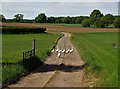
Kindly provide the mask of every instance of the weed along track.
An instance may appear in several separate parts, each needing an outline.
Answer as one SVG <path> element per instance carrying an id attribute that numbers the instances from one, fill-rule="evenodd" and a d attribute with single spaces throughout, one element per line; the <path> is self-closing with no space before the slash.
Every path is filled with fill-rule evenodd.
<path id="1" fill-rule="evenodd" d="M 81 59 L 81 58 L 78 53 L 76 49 L 75 49 L 70 41 L 70 36 L 72 36 L 68 33 L 63 33 L 64 35 L 58 42 L 58 43 L 54 49 L 52 50 L 51 54 L 52 55 L 48 57 L 44 64 L 43 64 L 37 68 L 37 69 L 27 76 L 21 79 L 15 84 L 10 85 L 9 87 L 43 87 L 41 88 L 48 87 L 82 87 L 84 86 L 83 81 L 83 76 L 84 74 L 83 69 L 83 65 L 85 64 Z"/>

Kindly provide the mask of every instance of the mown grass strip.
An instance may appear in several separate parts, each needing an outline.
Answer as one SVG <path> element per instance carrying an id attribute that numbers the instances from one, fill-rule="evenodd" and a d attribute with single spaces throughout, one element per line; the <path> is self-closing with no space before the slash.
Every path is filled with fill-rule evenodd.
<path id="1" fill-rule="evenodd" d="M 118 42 L 118 33 L 80 33 L 76 34 L 78 33 L 73 33 L 72 36 L 72 41 L 75 45 L 77 48 L 77 49 L 82 57 L 83 60 L 86 61 L 87 61 L 86 74 L 88 75 L 92 73 L 93 74 L 95 73 L 96 76 L 99 76 L 99 80 L 96 84 L 96 86 L 118 86 L 118 49 L 113 47 L 111 43 Z"/>

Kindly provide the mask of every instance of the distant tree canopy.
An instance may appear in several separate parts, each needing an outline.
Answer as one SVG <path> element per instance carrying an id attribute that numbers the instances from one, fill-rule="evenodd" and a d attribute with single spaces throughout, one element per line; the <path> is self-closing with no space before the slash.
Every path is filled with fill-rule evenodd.
<path id="1" fill-rule="evenodd" d="M 2 15 L 0 15 L 0 22 L 2 22 L 6 21 L 6 18 Z"/>
<path id="2" fill-rule="evenodd" d="M 40 23 L 46 23 L 47 17 L 44 13 L 41 13 L 35 18 L 35 22 Z"/>
<path id="3" fill-rule="evenodd" d="M 17 22 L 21 22 L 23 19 L 24 15 L 22 14 L 18 14 L 14 15 L 14 21 Z"/>
<path id="4" fill-rule="evenodd" d="M 99 11 L 101 10 L 94 9 L 90 14 L 90 16 L 83 16 L 69 17 L 71 16 L 63 17 L 52 17 L 54 16 L 48 17 L 44 14 L 46 13 L 42 13 L 38 14 L 38 16 L 34 19 L 28 20 L 30 19 L 23 19 L 23 16 L 25 15 L 20 14 L 16 14 L 13 19 L 4 19 L 6 18 L 2 15 L 0 15 L 0 21 L 12 22 L 16 21 L 14 22 L 30 23 L 36 23 L 34 22 L 39 23 L 58 23 L 73 24 L 80 24 L 84 27 L 98 27 L 102 28 L 107 27 L 115 27 L 120 28 L 120 18 L 119 14 L 118 16 L 113 16 L 112 14 L 108 14 L 104 15 Z"/>
<path id="5" fill-rule="evenodd" d="M 82 20 L 86 17 L 81 16 L 79 17 L 77 17 L 75 21 L 75 23 L 80 24 L 81 24 Z"/>
<path id="6" fill-rule="evenodd" d="M 108 27 L 108 25 L 112 24 L 114 19 L 113 15 L 111 14 L 106 14 L 105 16 L 100 19 L 99 23 L 100 27 Z"/>
<path id="7" fill-rule="evenodd" d="M 56 20 L 55 17 L 48 17 L 48 18 L 47 22 L 50 23 L 55 23 Z"/>
<path id="8" fill-rule="evenodd" d="M 83 23 L 81 23 L 83 27 L 91 27 L 89 26 L 93 24 L 93 19 L 89 18 L 85 18 L 82 22 Z"/>
<path id="9" fill-rule="evenodd" d="M 98 18 L 103 16 L 103 13 L 102 15 L 100 11 L 95 9 L 95 10 L 92 11 L 90 15 L 91 18 Z"/>
<path id="10" fill-rule="evenodd" d="M 120 28 L 120 17 L 118 17 L 113 20 L 113 24 L 116 28 Z"/>
<path id="11" fill-rule="evenodd" d="M 67 16 L 69 17 L 64 17 L 62 20 L 62 22 L 67 24 L 71 23 L 71 19 L 72 21 L 71 17 Z"/>

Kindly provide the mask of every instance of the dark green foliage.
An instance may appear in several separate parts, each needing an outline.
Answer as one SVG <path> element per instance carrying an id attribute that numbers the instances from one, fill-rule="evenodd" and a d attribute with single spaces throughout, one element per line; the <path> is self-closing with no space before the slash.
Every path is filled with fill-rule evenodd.
<path id="1" fill-rule="evenodd" d="M 48 21 L 46 22 L 51 23 L 55 23 L 56 20 L 55 17 L 48 17 Z"/>
<path id="2" fill-rule="evenodd" d="M 24 15 L 20 14 L 16 14 L 15 16 L 14 14 L 14 19 L 12 19 L 16 22 L 21 22 L 23 19 Z"/>
<path id="3" fill-rule="evenodd" d="M 71 21 L 71 17 L 67 16 L 69 17 L 64 17 L 62 20 L 63 23 L 65 23 L 69 24 Z"/>
<path id="4" fill-rule="evenodd" d="M 56 17 L 55 23 L 63 23 L 62 20 L 64 17 Z"/>
<path id="5" fill-rule="evenodd" d="M 24 23 L 34 23 L 35 21 L 31 19 L 25 19 L 20 22 Z"/>
<path id="6" fill-rule="evenodd" d="M 90 18 L 86 18 L 81 22 L 83 23 L 81 23 L 83 27 L 91 27 L 89 26 L 93 24 L 93 20 Z"/>
<path id="7" fill-rule="evenodd" d="M 9 34 L 21 34 L 34 33 L 44 33 L 46 30 L 46 28 L 37 28 L 23 27 L 15 27 L 11 26 L 13 27 L 8 26 L 6 27 L 2 27 L 2 33 Z"/>
<path id="8" fill-rule="evenodd" d="M 100 27 L 107 27 L 111 24 L 113 23 L 114 18 L 112 14 L 106 14 L 105 16 L 100 19 L 99 24 Z"/>
<path id="9" fill-rule="evenodd" d="M 100 26 L 99 20 L 100 22 L 101 17 L 103 17 L 103 13 L 102 15 L 100 11 L 95 9 L 95 11 L 94 9 L 92 13 L 91 11 L 90 18 L 94 19 L 93 20 L 93 27 L 100 27 L 99 24 Z"/>
<path id="10" fill-rule="evenodd" d="M 44 13 L 40 13 L 35 19 L 35 22 L 40 23 L 45 23 L 47 18 L 47 17 Z"/>
<path id="11" fill-rule="evenodd" d="M 103 13 L 102 15 L 100 11 L 95 9 L 94 11 L 93 9 L 93 11 L 90 15 L 91 18 L 98 18 L 103 16 Z"/>
<path id="12" fill-rule="evenodd" d="M 77 17 L 71 17 L 70 25 L 71 24 L 75 24 L 76 18 Z"/>
<path id="13" fill-rule="evenodd" d="M 0 13 L 0 22 L 2 22 L 6 21 L 6 18 L 2 15 Z"/>
<path id="14" fill-rule="evenodd" d="M 41 61 L 40 60 L 38 57 L 31 57 L 33 58 L 26 59 L 20 62 L 16 63 L 10 63 L 12 64 L 8 63 L 7 64 L 3 66 L 3 71 L 4 69 L 3 73 L 3 77 L 2 75 L 3 78 L 2 81 L 3 79 L 3 84 L 13 83 L 14 82 L 20 77 L 30 72 L 36 68 L 40 65 L 44 63 Z M 10 74 L 5 74 L 8 73 Z"/>
<path id="15" fill-rule="evenodd" d="M 4 65 L 4 67 L 2 67 L 2 82 L 3 84 L 7 84 L 15 82 L 17 78 L 24 74 L 25 72 L 25 68 L 24 70 L 23 66 L 19 65 Z"/>
<path id="16" fill-rule="evenodd" d="M 77 17 L 75 21 L 75 23 L 80 24 L 81 24 L 81 23 L 84 18 L 83 16 L 79 16 L 81 17 Z"/>
<path id="17" fill-rule="evenodd" d="M 116 28 L 120 28 L 120 17 L 118 17 L 114 19 L 113 24 Z"/>
<path id="18" fill-rule="evenodd" d="M 100 23 L 99 23 L 101 18 L 97 18 L 95 19 L 94 20 L 94 27 L 100 27 Z"/>

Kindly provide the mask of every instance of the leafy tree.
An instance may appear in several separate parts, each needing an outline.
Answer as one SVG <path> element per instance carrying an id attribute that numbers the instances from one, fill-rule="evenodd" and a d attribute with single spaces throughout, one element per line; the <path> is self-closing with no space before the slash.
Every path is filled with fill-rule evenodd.
<path id="1" fill-rule="evenodd" d="M 56 20 L 55 17 L 48 17 L 48 21 L 46 22 L 51 23 L 55 23 Z"/>
<path id="2" fill-rule="evenodd" d="M 2 15 L 0 15 L 0 22 L 5 21 L 6 21 L 6 18 Z"/>
<path id="3" fill-rule="evenodd" d="M 116 28 L 120 28 L 120 17 L 118 17 L 114 19 L 113 24 Z"/>
<path id="4" fill-rule="evenodd" d="M 95 9 L 95 10 L 92 11 L 90 15 L 90 19 L 91 17 L 94 21 L 93 26 L 95 27 L 99 27 L 99 22 L 101 18 L 102 16 L 103 18 L 103 13 L 102 15 L 100 11 Z"/>
<path id="5" fill-rule="evenodd" d="M 100 19 L 99 23 L 99 27 L 107 27 L 111 24 L 113 23 L 114 18 L 112 14 L 106 14 L 105 16 Z"/>
<path id="6" fill-rule="evenodd" d="M 71 17 L 67 16 L 69 17 L 64 17 L 62 21 L 63 23 L 67 23 L 67 24 L 71 23 L 71 19 L 72 21 Z"/>
<path id="7" fill-rule="evenodd" d="M 103 16 L 103 13 L 102 15 L 100 11 L 95 9 L 94 11 L 93 9 L 93 11 L 90 15 L 91 18 L 98 18 Z"/>
<path id="8" fill-rule="evenodd" d="M 62 20 L 64 17 L 56 17 L 55 23 L 63 23 Z"/>
<path id="9" fill-rule="evenodd" d="M 14 14 L 14 21 L 17 22 L 21 22 L 23 19 L 24 15 L 20 14 L 16 14 L 15 16 Z"/>
<path id="10" fill-rule="evenodd" d="M 47 18 L 47 17 L 44 13 L 40 13 L 35 19 L 35 22 L 40 23 L 45 23 Z"/>
<path id="11" fill-rule="evenodd" d="M 71 21 L 70 22 L 71 24 L 75 24 L 76 18 L 77 17 L 71 17 Z"/>
<path id="12" fill-rule="evenodd" d="M 81 17 L 77 17 L 75 21 L 75 23 L 80 24 L 81 24 L 81 23 L 84 18 L 83 16 L 79 16 Z"/>
<path id="13" fill-rule="evenodd" d="M 89 18 L 85 18 L 82 22 L 81 25 L 84 27 L 91 27 L 89 26 L 93 24 L 93 19 Z"/>

